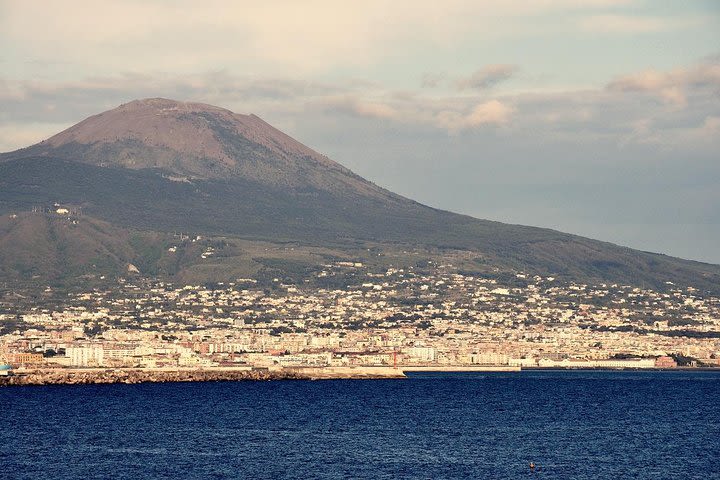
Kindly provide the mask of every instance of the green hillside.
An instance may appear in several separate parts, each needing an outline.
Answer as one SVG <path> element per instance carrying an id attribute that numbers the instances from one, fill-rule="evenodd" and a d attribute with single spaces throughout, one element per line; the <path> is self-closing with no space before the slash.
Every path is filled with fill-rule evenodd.
<path id="1" fill-rule="evenodd" d="M 315 188 L 294 188 L 274 187 L 239 178 L 173 180 L 157 169 L 134 170 L 102 167 L 48 157 L 37 157 L 0 162 L 0 209 L 5 227 L 0 232 L 3 241 L 2 272 L 29 275 L 46 270 L 55 274 L 62 272 L 87 271 L 90 265 L 113 272 L 121 271 L 126 263 L 141 262 L 144 273 L 170 275 L 204 272 L 208 280 L 220 272 L 252 272 L 261 267 L 250 255 L 226 255 L 212 267 L 190 267 L 196 260 L 197 252 L 180 266 L 149 257 L 143 261 L 128 231 L 160 232 L 156 234 L 143 233 L 146 238 L 171 237 L 173 232 L 271 243 L 294 242 L 310 247 L 331 249 L 337 254 L 355 252 L 369 244 L 386 245 L 392 249 L 419 246 L 439 252 L 450 250 L 467 251 L 474 260 L 470 266 L 478 269 L 509 268 L 588 282 L 616 282 L 664 288 L 666 282 L 691 285 L 708 290 L 717 290 L 720 283 L 720 267 L 639 251 L 550 230 L 485 221 L 430 208 L 397 196 L 382 198 L 364 196 L 351 191 L 346 195 Z M 64 247 L 62 232 L 73 227 L 59 224 L 57 220 L 24 222 L 22 228 L 12 228 L 8 215 L 55 203 L 82 207 L 83 215 L 106 223 L 82 222 L 77 246 Z M 15 255 L 9 245 L 19 245 L 21 237 L 29 245 L 38 238 L 52 239 L 34 250 L 45 261 L 34 260 L 31 254 Z M 318 257 L 307 261 L 321 263 L 325 259 Z"/>

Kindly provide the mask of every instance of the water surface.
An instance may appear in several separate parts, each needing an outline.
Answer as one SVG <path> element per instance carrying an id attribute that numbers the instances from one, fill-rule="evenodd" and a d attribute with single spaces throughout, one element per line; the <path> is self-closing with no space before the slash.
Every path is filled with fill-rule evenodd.
<path id="1" fill-rule="evenodd" d="M 573 479 L 720 479 L 720 372 L 537 372 L 505 373 L 415 373 L 405 380 L 354 380 L 24 387 L 0 389 L 3 420 L 0 430 L 0 478 L 16 479 L 145 478 L 241 478 L 506 479 L 524 478 Z M 532 460 L 540 469 L 532 473 L 528 466 Z"/>

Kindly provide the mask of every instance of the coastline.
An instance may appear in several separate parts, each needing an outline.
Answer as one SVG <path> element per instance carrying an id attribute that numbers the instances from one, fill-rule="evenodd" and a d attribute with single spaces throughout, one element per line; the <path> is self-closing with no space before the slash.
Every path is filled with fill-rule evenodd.
<path id="1" fill-rule="evenodd" d="M 291 380 L 385 379 L 400 379 L 407 378 L 407 374 L 428 372 L 445 373 L 467 372 L 508 373 L 526 371 L 605 371 L 616 372 L 620 371 L 637 372 L 641 371 L 686 372 L 708 371 L 719 372 L 720 368 L 714 367 L 638 368 L 601 368 L 518 367 L 500 366 L 419 366 L 397 367 L 352 366 L 354 367 L 296 367 L 274 368 L 233 367 L 189 368 L 77 368 L 20 370 L 9 376 L 0 376 L 0 387 L 21 386 L 155 383 L 212 382 Z"/>

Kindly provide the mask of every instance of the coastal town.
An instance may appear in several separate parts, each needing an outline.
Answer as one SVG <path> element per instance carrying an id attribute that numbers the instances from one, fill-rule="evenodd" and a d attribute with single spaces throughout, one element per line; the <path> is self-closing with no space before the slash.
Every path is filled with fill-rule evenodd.
<path id="1" fill-rule="evenodd" d="M 689 288 L 677 288 L 668 283 L 664 292 L 616 284 L 587 285 L 520 273 L 477 276 L 460 273 L 451 265 L 428 264 L 419 267 L 372 269 L 359 262 L 344 261 L 328 264 L 300 284 L 287 284 L 277 277 L 264 284 L 249 278 L 209 285 L 176 285 L 135 276 L 117 279 L 117 285 L 88 291 L 58 292 L 49 287 L 37 298 L 30 299 L 15 291 L 5 291 L 0 307 L 0 377 L 37 370 L 100 369 L 153 369 L 287 371 L 302 369 L 335 369 L 346 372 L 370 367 L 406 371 L 429 369 L 614 368 L 639 368 L 720 367 L 720 299 Z"/>

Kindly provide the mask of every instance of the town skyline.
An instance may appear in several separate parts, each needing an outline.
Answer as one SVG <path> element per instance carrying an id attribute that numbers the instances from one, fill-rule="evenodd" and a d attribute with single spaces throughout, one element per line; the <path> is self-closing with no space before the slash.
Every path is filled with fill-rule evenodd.
<path id="1" fill-rule="evenodd" d="M 154 372 L 182 369 L 221 371 L 228 368 L 276 372 L 330 372 L 345 368 L 344 375 L 390 375 L 427 369 L 491 371 L 536 368 L 567 368 L 644 369 L 686 367 L 717 367 L 720 363 L 720 299 L 692 289 L 671 288 L 663 293 L 626 285 L 589 285 L 521 273 L 490 278 L 459 274 L 451 264 L 377 270 L 355 260 L 330 263 L 300 284 L 287 284 L 276 277 L 260 283 L 251 278 L 210 285 L 172 285 L 131 275 L 110 289 L 95 289 L 57 296 L 48 287 L 45 300 L 19 305 L 9 297 L 0 304 L 1 348 L 9 360 L 23 371 L 38 372 L 43 382 L 54 376 L 71 383 L 76 368 L 115 368 Z"/>

